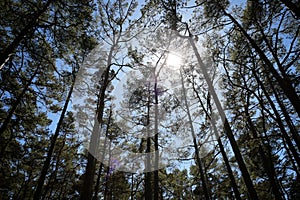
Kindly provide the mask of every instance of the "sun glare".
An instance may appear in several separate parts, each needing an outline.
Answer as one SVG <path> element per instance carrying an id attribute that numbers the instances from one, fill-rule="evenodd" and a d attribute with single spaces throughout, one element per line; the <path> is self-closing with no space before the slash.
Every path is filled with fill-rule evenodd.
<path id="1" fill-rule="evenodd" d="M 182 64 L 182 58 L 180 56 L 173 53 L 170 53 L 167 58 L 167 65 L 175 68 L 180 68 L 180 67 Z"/>

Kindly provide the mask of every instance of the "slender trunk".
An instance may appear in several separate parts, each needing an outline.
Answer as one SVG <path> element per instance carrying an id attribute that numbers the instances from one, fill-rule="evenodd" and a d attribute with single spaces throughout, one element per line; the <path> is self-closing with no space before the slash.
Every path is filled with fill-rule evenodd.
<path id="1" fill-rule="evenodd" d="M 108 161 L 109 165 L 107 168 L 106 179 L 105 185 L 104 196 L 104 200 L 108 199 L 112 199 L 110 198 L 109 197 L 109 196 L 111 192 L 110 193 L 110 189 L 109 186 L 110 188 L 109 178 L 112 172 L 111 169 L 110 165 L 111 163 L 111 139 L 109 142 L 109 148 L 108 146 L 109 153 L 109 157 Z"/>
<path id="2" fill-rule="evenodd" d="M 283 197 L 280 188 L 277 178 L 275 169 L 272 159 L 271 161 L 271 157 L 267 156 L 265 152 L 261 143 L 259 142 L 258 146 L 258 150 L 261 158 L 264 169 L 268 177 L 269 182 L 272 189 L 273 195 L 274 195 L 274 199 L 279 200 L 283 200 Z M 247 97 L 247 104 L 245 104 L 245 109 L 246 119 L 249 126 L 249 128 L 253 136 L 253 138 L 258 140 L 259 138 L 258 134 L 251 119 L 248 108 L 249 108 L 250 101 L 249 103 L 249 97 Z"/>
<path id="3" fill-rule="evenodd" d="M 281 117 L 276 107 L 276 106 L 268 94 L 266 89 L 254 70 L 253 69 L 253 74 L 256 80 L 261 87 L 262 90 L 265 95 L 265 96 L 270 104 L 271 107 L 277 120 L 276 120 L 280 129 L 282 133 L 283 138 L 286 140 L 287 144 L 293 155 L 297 163 L 298 167 L 300 167 L 300 158 L 298 153 L 286 130 L 285 131 L 285 126 L 282 121 Z"/>
<path id="4" fill-rule="evenodd" d="M 134 199 L 134 195 L 133 191 L 134 187 L 134 173 L 132 173 L 131 176 L 131 187 L 130 196 L 130 200 L 133 200 Z"/>
<path id="5" fill-rule="evenodd" d="M 238 186 L 237 184 L 232 170 L 224 147 L 220 137 L 218 137 L 217 142 L 219 147 L 225 164 L 231 184 L 235 197 L 235 199 L 240 200 L 241 200 L 241 195 L 239 191 Z M 216 127 L 213 128 L 216 129 Z"/>
<path id="6" fill-rule="evenodd" d="M 37 187 L 35 191 L 33 199 L 35 200 L 39 200 L 40 199 L 42 194 L 42 190 L 50 164 L 52 156 L 56 143 L 57 139 L 59 135 L 68 106 L 68 105 L 70 101 L 74 86 L 75 82 L 75 75 L 73 78 L 73 81 L 69 90 L 65 103 L 58 122 L 54 135 L 52 136 L 50 145 L 49 149 L 47 153 L 46 159 L 43 165 L 38 182 Z"/>
<path id="7" fill-rule="evenodd" d="M 158 95 L 157 80 L 157 76 L 155 76 L 155 83 L 154 87 L 155 97 L 155 133 L 154 138 L 155 156 L 154 173 L 154 200 L 158 200 L 159 198 L 159 182 L 158 165 L 159 159 L 158 142 Z"/>
<path id="8" fill-rule="evenodd" d="M 281 110 L 287 124 L 294 140 L 295 141 L 299 151 L 300 151 L 300 137 L 297 131 L 295 126 L 294 126 L 293 122 L 290 117 L 288 112 L 285 107 L 285 106 L 280 99 L 274 86 L 271 81 L 270 77 L 267 74 L 267 78 L 273 93 Z"/>
<path id="9" fill-rule="evenodd" d="M 155 155 L 154 162 L 154 200 L 158 200 L 159 198 L 159 170 L 158 172 L 159 161 L 158 134 L 158 86 L 158 78 L 160 73 L 166 62 L 166 59 L 164 62 L 161 66 L 157 73 L 155 73 L 158 67 L 159 62 L 162 58 L 162 56 L 160 56 L 155 66 L 154 73 L 155 84 L 154 87 L 154 95 L 155 99 L 154 103 L 155 109 L 155 115 L 154 134 L 155 132 L 154 139 L 154 151 L 155 149 L 154 157 Z M 169 43 L 170 45 L 170 40 Z"/>
<path id="10" fill-rule="evenodd" d="M 65 145 L 66 134 L 65 136 L 64 134 L 64 139 L 60 148 L 57 154 L 55 162 L 56 163 L 55 168 L 49 177 L 49 181 L 45 188 L 44 189 L 43 194 L 40 196 L 44 197 L 41 199 L 49 199 L 49 195 L 50 197 L 52 193 L 53 194 L 54 189 L 55 191 L 54 184 L 51 184 L 50 180 L 56 180 L 58 171 L 59 169 L 59 163 L 61 154 L 63 149 Z M 49 194 L 47 197 L 47 193 Z M 59 188 L 61 189 L 64 187 Z"/>
<path id="11" fill-rule="evenodd" d="M 96 183 L 95 188 L 93 199 L 93 200 L 97 200 L 98 199 L 98 195 L 100 184 L 100 180 L 103 167 L 103 161 L 106 151 L 106 145 L 109 132 L 110 125 L 111 121 L 112 113 L 112 109 L 111 107 L 109 114 L 105 136 L 104 144 L 102 154 L 100 160 L 100 166 L 98 171 L 98 175 Z"/>
<path id="12" fill-rule="evenodd" d="M 98 174 L 96 183 L 95 188 L 94 195 L 92 199 L 93 200 L 97 200 L 98 198 L 98 196 L 100 184 L 101 175 L 103 167 L 104 166 L 102 162 L 101 161 L 100 166 L 98 172 Z"/>
<path id="13" fill-rule="evenodd" d="M 40 10 L 32 16 L 31 17 L 32 21 L 31 19 L 28 23 L 20 32 L 15 38 L 10 45 L 7 46 L 0 54 L 0 70 L 2 69 L 5 64 L 9 59 L 12 54 L 14 53 L 15 49 L 19 46 L 21 42 L 25 37 L 26 36 L 32 32 L 37 24 L 38 20 L 43 13 L 45 13 L 52 2 L 54 0 L 48 0 L 42 9 Z"/>
<path id="14" fill-rule="evenodd" d="M 222 142 L 221 139 L 220 135 L 219 135 L 216 127 L 216 123 L 210 115 L 204 105 L 200 97 L 199 93 L 193 85 L 193 89 L 199 101 L 200 105 L 204 111 L 205 113 L 205 114 L 211 122 L 216 139 L 217 137 L 217 142 L 225 164 L 231 184 L 233 191 L 235 195 L 235 199 L 240 200 L 241 200 L 241 195 L 238 189 L 238 187 L 232 170 L 224 147 Z M 210 103 L 209 100 L 208 103 Z"/>
<path id="15" fill-rule="evenodd" d="M 58 164 L 61 160 L 61 155 L 64 148 L 66 144 L 66 140 L 67 136 L 66 134 L 60 138 L 63 138 L 62 144 L 57 154 L 55 169 L 53 173 L 53 180 L 57 180 L 57 174 L 59 173 L 60 167 Z M 52 184 L 51 188 L 51 192 L 49 193 L 51 197 L 52 192 L 55 188 Z M 64 187 L 61 187 L 60 190 L 62 191 Z M 64 176 L 64 181 L 66 178 L 66 176 Z M 61 199 L 60 197 L 59 199 Z M 50 178 L 49 179 L 50 181 Z M 46 195 L 46 192 L 45 193 Z"/>
<path id="16" fill-rule="evenodd" d="M 183 92 L 184 103 L 185 105 L 188 118 L 192 136 L 193 138 L 193 143 L 195 152 L 196 160 L 200 175 L 201 183 L 202 181 L 202 186 L 204 193 L 205 198 L 206 200 L 210 200 L 210 198 L 206 181 L 205 176 L 203 169 L 202 162 L 200 158 L 199 151 L 197 143 L 196 136 L 194 129 L 190 112 L 188 103 L 185 89 L 184 84 L 183 78 L 181 70 L 180 71 L 181 81 Z"/>
<path id="17" fill-rule="evenodd" d="M 11 109 L 9 111 L 7 116 L 2 124 L 0 128 L 0 136 L 5 132 L 8 127 L 12 117 L 17 108 L 21 102 L 25 94 L 28 90 L 33 81 L 33 80 L 36 76 L 39 70 L 39 67 L 38 67 L 28 81 L 25 85 L 22 91 L 19 95 L 16 100 L 12 105 Z"/>
<path id="18" fill-rule="evenodd" d="M 246 186 L 250 199 L 257 200 L 258 198 L 257 194 L 251 179 L 247 168 L 240 151 L 237 143 L 235 139 L 231 128 L 227 118 L 223 109 L 222 108 L 221 103 L 217 95 L 211 80 L 209 76 L 205 66 L 201 58 L 197 48 L 192 37 L 189 37 L 189 41 L 197 58 L 198 64 L 203 74 L 209 89 L 210 93 L 211 93 L 217 108 L 218 112 L 220 115 L 223 122 L 225 132 L 229 140 L 236 159 Z"/>
<path id="19" fill-rule="evenodd" d="M 295 14 L 298 19 L 300 18 L 300 11 L 299 2 L 298 5 L 295 3 L 294 3 L 290 0 L 280 0 L 285 6 Z"/>
<path id="20" fill-rule="evenodd" d="M 267 57 L 263 51 L 250 36 L 246 31 L 234 17 L 230 14 L 223 10 L 225 15 L 229 17 L 232 22 L 237 26 L 244 36 L 250 43 L 251 45 L 259 55 L 265 64 L 267 71 L 269 71 L 274 77 L 277 80 L 278 84 L 281 88 L 284 93 L 290 101 L 298 115 L 300 118 L 300 99 L 295 89 L 292 84 L 291 80 L 287 77 L 286 76 L 282 78 L 275 68 L 274 67 L 272 63 Z"/>
<path id="21" fill-rule="evenodd" d="M 150 154 L 151 148 L 151 142 L 149 126 L 150 124 L 150 100 L 151 102 L 150 96 L 151 98 L 150 89 L 150 84 L 149 86 L 149 90 L 147 106 L 147 130 L 146 149 L 146 164 L 145 183 L 145 200 L 152 200 L 153 198 L 152 193 L 151 178 L 152 180 L 151 165 L 151 152 Z"/>
<path id="22" fill-rule="evenodd" d="M 286 150 L 286 152 L 293 167 L 294 172 L 298 175 L 296 176 L 300 176 L 300 170 L 299 172 L 298 167 L 295 161 L 293 156 L 292 155 L 290 150 L 287 145 L 285 140 L 282 140 L 283 146 Z"/>
<path id="23" fill-rule="evenodd" d="M 151 184 L 152 174 L 148 169 L 149 169 L 151 165 L 150 160 L 151 159 L 150 156 L 150 151 L 149 151 L 151 143 L 150 138 L 147 138 L 147 146 L 146 150 L 147 156 L 146 154 L 147 158 L 146 156 L 147 162 L 146 160 L 147 168 L 146 167 L 147 171 L 145 174 L 145 200 L 150 200 L 154 199 L 152 197 L 152 188 Z"/>
<path id="24" fill-rule="evenodd" d="M 273 87 L 273 85 L 272 84 L 273 91 L 276 99 L 284 116 L 286 122 L 289 128 L 292 135 L 292 137 L 294 140 L 297 146 L 299 151 L 300 151 L 300 137 L 292 120 L 289 115 L 289 114 L 284 105 L 280 100 L 276 91 Z"/>

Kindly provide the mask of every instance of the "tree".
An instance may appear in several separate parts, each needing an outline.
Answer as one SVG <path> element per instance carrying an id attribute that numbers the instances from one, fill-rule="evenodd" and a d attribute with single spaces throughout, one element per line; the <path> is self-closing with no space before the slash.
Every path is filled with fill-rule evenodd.
<path id="1" fill-rule="evenodd" d="M 285 6 L 289 8 L 289 10 L 290 10 L 295 14 L 298 19 L 300 18 L 299 6 L 299 2 L 298 1 L 298 5 L 292 1 L 286 0 L 281 0 L 281 1 Z"/>
<path id="2" fill-rule="evenodd" d="M 245 163 L 239 149 L 235 139 L 231 128 L 227 118 L 222 107 L 219 99 L 216 93 L 211 80 L 206 70 L 206 68 L 202 60 L 194 41 L 193 36 L 189 30 L 187 24 L 183 24 L 187 27 L 188 36 L 181 36 L 187 38 L 196 56 L 198 64 L 204 76 L 210 92 L 211 92 L 213 98 L 217 108 L 219 114 L 220 114 L 221 118 L 223 121 L 225 132 L 230 142 L 234 153 L 238 163 L 246 185 L 248 190 L 248 195 L 249 195 L 251 199 L 257 199 L 257 195 Z M 176 7 L 176 5 L 173 5 L 173 8 L 168 8 L 166 5 L 165 7 L 170 14 L 176 21 L 171 21 L 171 23 L 179 23 L 181 22 L 177 16 Z"/>
<path id="3" fill-rule="evenodd" d="M 118 47 L 122 41 L 123 37 L 128 37 L 128 32 L 124 26 L 128 21 L 130 17 L 133 13 L 136 6 L 137 6 L 136 2 L 132 1 L 128 3 L 124 1 L 117 1 L 113 2 L 98 2 L 99 8 L 99 14 L 101 17 L 99 23 L 102 25 L 100 38 L 107 38 L 110 45 L 107 56 L 105 66 L 103 71 L 104 77 L 101 87 L 99 90 L 99 95 L 97 101 L 97 108 L 95 118 L 95 123 L 94 130 L 91 136 L 91 141 L 89 149 L 88 158 L 82 191 L 80 199 L 91 199 L 92 195 L 92 190 L 94 181 L 95 167 L 96 159 L 92 156 L 96 154 L 95 150 L 99 148 L 97 148 L 97 141 L 99 137 L 99 127 L 102 123 L 102 119 L 104 108 L 105 94 L 108 84 L 111 80 L 109 78 L 110 69 L 114 65 L 118 66 L 122 66 L 123 64 L 119 64 L 118 60 L 114 60 L 116 55 L 118 52 Z M 103 40 L 107 43 L 106 39 Z"/>
<path id="4" fill-rule="evenodd" d="M 10 1 L 3 3 L 4 10 L 0 13 L 4 16 L 1 19 L 1 25 L 3 29 L 0 34 L 5 38 L 3 45 L 5 48 L 1 49 L 0 64 L 0 70 L 4 67 L 9 60 L 16 60 L 24 50 L 24 48 L 31 54 L 35 54 L 34 47 L 30 44 L 37 38 L 42 38 L 47 40 L 53 51 L 54 56 L 60 57 L 68 49 L 64 46 L 70 47 L 70 41 L 77 37 L 76 32 L 82 28 L 86 28 L 89 24 L 91 20 L 91 14 L 92 10 L 91 5 L 91 1 L 74 1 L 70 2 L 49 0 L 45 2 L 41 1 L 33 2 L 35 1 L 26 1 L 25 3 L 20 1 Z M 40 57 L 44 57 L 45 54 L 41 54 Z M 81 14 L 77 14 L 79 10 Z M 20 9 L 21 4 L 23 9 Z M 41 44 L 45 42 L 44 40 Z"/>
<path id="5" fill-rule="evenodd" d="M 59 0 L 35 1 L 6 0 L 0 3 L 0 96 L 0 199 L 156 199 L 297 199 L 300 173 L 299 98 L 300 85 L 299 64 L 299 2 L 295 0 L 249 0 L 245 1 L 215 0 L 188 0 L 142 1 L 130 0 L 98 1 Z"/>
<path id="6" fill-rule="evenodd" d="M 85 39 L 90 39 L 92 41 L 89 41 L 85 40 L 81 43 L 85 43 L 93 45 L 92 46 L 88 47 L 86 46 L 87 49 L 82 49 L 83 53 L 81 53 L 79 49 L 83 47 L 79 47 L 77 50 L 79 53 L 79 55 L 73 55 L 75 58 L 73 70 L 71 73 L 70 82 L 70 87 L 66 97 L 65 102 L 63 106 L 61 114 L 54 133 L 51 139 L 49 150 L 48 150 L 46 159 L 42 168 L 40 177 L 39 178 L 37 187 L 33 198 L 37 200 L 41 198 L 42 192 L 42 188 L 44 184 L 48 169 L 49 169 L 52 155 L 55 147 L 56 146 L 56 142 L 59 136 L 60 131 L 62 127 L 65 115 L 66 115 L 70 100 L 71 100 L 71 95 L 72 95 L 75 83 L 76 75 L 79 69 L 79 63 L 77 62 L 83 62 L 86 55 L 84 54 L 89 51 L 88 50 L 94 48 L 92 40 L 92 38 L 87 38 Z M 81 56 L 81 58 L 76 58 L 77 56 Z"/>
<path id="7" fill-rule="evenodd" d="M 85 30 L 90 26 L 84 21 L 91 18 L 92 10 L 88 1 L 84 2 L 66 2 L 60 1 L 34 2 L 6 1 L 3 5 L 5 9 L 1 11 L 1 35 L 4 39 L 1 51 L 1 91 L 2 97 L 5 103 L 1 105 L 1 113 L 5 112 L 8 114 L 1 117 L 1 129 L 0 133 L 1 147 L 1 158 L 4 163 L 8 163 L 0 167 L 4 173 L 1 179 L 5 183 L 8 176 L 6 172 L 17 169 L 14 173 L 13 184 L 7 184 L 4 196 L 10 198 L 32 198 L 34 189 L 36 186 L 36 179 L 39 175 L 38 170 L 42 164 L 44 156 L 47 151 L 48 142 L 52 134 L 49 128 L 52 124 L 49 115 L 57 113 L 60 109 L 59 103 L 61 102 L 66 84 L 63 78 L 68 76 L 68 67 L 74 64 L 74 60 L 69 58 L 76 54 L 71 51 L 81 51 L 76 49 L 83 40 L 87 38 Z M 12 148 L 21 150 L 16 155 L 12 154 Z M 24 162 L 19 162 L 20 156 L 24 156 Z M 81 15 L 76 14 L 77 10 L 81 10 Z M 87 39 L 85 45 L 89 46 Z M 57 63 L 64 63 L 64 66 Z M 77 30 L 81 30 L 80 34 Z"/>

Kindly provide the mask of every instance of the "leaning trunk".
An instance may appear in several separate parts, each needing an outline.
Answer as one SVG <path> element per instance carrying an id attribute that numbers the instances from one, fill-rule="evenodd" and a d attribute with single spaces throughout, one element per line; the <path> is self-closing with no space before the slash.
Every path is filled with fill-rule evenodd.
<path id="1" fill-rule="evenodd" d="M 198 147 L 197 143 L 196 136 L 193 125 L 188 103 L 185 89 L 184 84 L 183 78 L 181 70 L 180 71 L 181 80 L 183 93 L 184 102 L 186 109 L 187 114 L 193 140 L 194 150 L 195 150 L 196 162 L 199 170 L 201 182 L 202 182 L 202 186 L 204 194 L 206 200 L 210 200 L 210 198 L 206 181 L 204 172 L 203 170 L 202 161 L 201 161 Z"/>
<path id="2" fill-rule="evenodd" d="M 211 93 L 217 108 L 218 112 L 220 115 L 223 122 L 225 132 L 229 140 L 239 167 L 247 189 L 249 198 L 254 200 L 258 199 L 257 194 L 251 179 L 247 168 L 240 151 L 237 143 L 235 139 L 231 128 L 227 118 L 223 109 L 222 108 L 220 101 L 217 95 L 211 80 L 209 76 L 205 66 L 201 58 L 197 48 L 192 37 L 188 37 L 190 43 L 196 56 L 198 63 L 199 66 L 203 74 L 209 89 Z"/>
<path id="3" fill-rule="evenodd" d="M 217 137 L 217 142 L 221 152 L 230 180 L 233 191 L 237 200 L 241 200 L 241 196 L 232 170 L 224 147 L 219 134 L 218 133 L 216 126 L 216 124 L 213 120 L 213 118 L 209 115 L 208 111 L 201 100 L 199 93 L 193 85 L 193 89 L 199 101 L 201 107 L 205 113 L 205 114 L 211 122 L 216 139 Z M 209 100 L 208 103 L 210 103 Z"/>
<path id="4" fill-rule="evenodd" d="M 298 115 L 300 118 L 300 99 L 295 89 L 292 84 L 290 79 L 287 77 L 282 78 L 275 68 L 274 67 L 272 63 L 267 57 L 263 51 L 250 36 L 237 20 L 230 14 L 223 10 L 225 15 L 229 17 L 232 22 L 237 26 L 244 36 L 249 42 L 250 44 L 255 50 L 259 55 L 262 60 L 265 64 L 266 70 L 268 71 L 273 75 L 277 82 L 280 87 L 286 96 L 290 101 Z"/>
<path id="5" fill-rule="evenodd" d="M 264 170 L 266 173 L 268 177 L 269 182 L 272 189 L 272 191 L 275 200 L 283 200 L 283 198 L 277 178 L 274 165 L 273 162 L 269 156 L 267 156 L 265 152 L 261 143 L 259 143 L 258 150 L 259 153 L 261 158 Z M 250 102 L 249 101 L 249 97 L 247 97 L 247 104 L 245 105 L 245 109 L 246 119 L 249 126 L 249 128 L 253 136 L 253 138 L 258 140 L 259 138 L 258 134 L 250 117 L 249 110 L 248 110 Z"/>
<path id="6" fill-rule="evenodd" d="M 0 136 L 5 132 L 8 127 L 9 124 L 14 113 L 21 102 L 25 94 L 28 90 L 33 81 L 33 80 L 36 76 L 39 70 L 39 67 L 38 67 L 30 78 L 30 79 L 25 85 L 22 91 L 19 95 L 16 100 L 13 104 L 12 108 L 9 110 L 8 114 L 3 123 L 1 127 L 0 128 Z M 2 154 L 4 152 L 3 150 Z"/>
<path id="7" fill-rule="evenodd" d="M 268 94 L 266 89 L 254 70 L 253 69 L 253 74 L 256 80 L 261 87 L 262 90 L 265 95 L 265 96 L 270 104 L 271 107 L 274 112 L 275 117 L 276 115 L 276 120 L 280 129 L 280 131 L 281 129 L 283 140 L 284 138 L 297 163 L 298 167 L 300 167 L 300 158 L 296 148 L 295 147 L 288 134 L 286 130 L 285 131 L 285 126 L 277 109 L 276 106 Z M 292 132 L 293 132 L 292 128 L 291 131 Z"/>
<path id="8" fill-rule="evenodd" d="M 52 136 L 50 145 L 49 149 L 47 153 L 46 159 L 43 165 L 42 170 L 40 174 L 40 176 L 38 180 L 38 184 L 34 194 L 33 200 L 38 200 L 40 199 L 42 194 L 42 190 L 50 164 L 52 156 L 56 143 L 58 137 L 61 129 L 66 112 L 70 101 L 74 86 L 75 82 L 75 74 L 73 77 L 73 81 L 68 93 L 65 103 L 58 122 L 54 135 Z"/>

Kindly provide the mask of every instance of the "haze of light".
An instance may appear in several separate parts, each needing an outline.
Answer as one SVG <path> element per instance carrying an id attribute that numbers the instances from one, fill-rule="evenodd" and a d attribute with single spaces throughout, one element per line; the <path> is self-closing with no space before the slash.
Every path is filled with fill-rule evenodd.
<path id="1" fill-rule="evenodd" d="M 174 69 L 179 69 L 182 64 L 182 57 L 181 59 L 180 55 L 175 55 L 177 54 L 170 53 L 167 58 L 167 62 L 166 62 L 168 66 L 174 67 Z"/>

